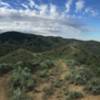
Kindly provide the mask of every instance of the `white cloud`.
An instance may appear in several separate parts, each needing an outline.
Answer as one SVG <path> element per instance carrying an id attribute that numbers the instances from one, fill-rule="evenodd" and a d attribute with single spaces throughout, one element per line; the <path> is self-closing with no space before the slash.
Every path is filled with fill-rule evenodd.
<path id="1" fill-rule="evenodd" d="M 36 5 L 34 1 L 32 0 L 28 0 L 29 2 L 29 6 L 32 8 Z"/>
<path id="2" fill-rule="evenodd" d="M 17 12 L 18 11 L 13 9 L 9 9 L 6 7 L 1 7 L 0 10 L 0 16 L 7 17 L 11 15 L 12 14 Z"/>
<path id="3" fill-rule="evenodd" d="M 43 15 L 41 16 L 47 15 L 48 11 L 49 7 L 48 9 L 48 5 L 44 5 L 46 4 L 42 5 L 44 4 L 40 5 L 40 15 Z"/>
<path id="4" fill-rule="evenodd" d="M 43 14 L 41 15 L 40 13 L 40 15 L 35 13 L 36 14 L 32 14 L 35 12 L 34 11 L 26 10 L 20 10 L 20 11 L 3 8 L 2 14 L 4 15 L 0 20 L 1 24 L 0 22 L 0 30 L 5 31 L 16 31 L 27 32 L 37 34 L 45 35 L 48 36 L 46 35 L 61 36 L 65 36 L 69 38 L 70 37 L 80 37 L 83 30 L 81 27 L 81 23 L 80 25 L 73 20 L 68 18 L 64 19 L 60 19 L 56 17 L 52 19 L 51 17 L 43 15 Z M 52 12 L 52 13 L 56 13 L 54 12 L 56 11 Z M 6 16 L 8 17 L 3 17 Z M 5 16 L 4 14 L 5 12 Z"/>
<path id="5" fill-rule="evenodd" d="M 58 10 L 57 12 L 57 7 L 55 5 L 51 4 L 50 7 L 50 15 L 53 17 L 58 17 L 59 15 Z"/>
<path id="6" fill-rule="evenodd" d="M 40 16 L 50 18 L 55 18 L 59 16 L 60 18 L 59 13 L 57 10 L 57 7 L 55 5 L 51 4 L 50 5 L 42 4 L 42 6 L 41 4 L 39 8 L 40 12 L 39 10 Z"/>
<path id="7" fill-rule="evenodd" d="M 20 5 L 26 9 L 22 9 L 20 8 L 19 10 L 11 8 L 10 8 L 7 6 L 0 7 L 0 30 L 5 31 L 16 31 L 27 32 L 36 34 L 45 35 L 63 36 L 64 36 L 68 38 L 70 37 L 73 38 L 81 38 L 83 32 L 86 31 L 87 31 L 85 27 L 75 16 L 71 15 L 63 16 L 63 19 L 61 13 L 60 15 L 56 5 L 52 4 L 49 5 L 45 4 L 41 4 L 39 7 L 33 0 L 29 0 L 29 4 L 26 4 L 24 3 Z M 68 13 L 70 12 L 72 4 L 72 0 L 68 0 L 68 1 L 66 5 L 66 12 L 64 12 L 65 13 L 67 12 Z M 32 8 L 36 8 L 39 10 L 34 9 L 30 9 L 30 7 Z M 12 5 L 7 4 L 10 6 Z"/>
<path id="8" fill-rule="evenodd" d="M 8 3 L 0 1 L 0 5 L 5 7 L 10 8 L 11 7 Z"/>
<path id="9" fill-rule="evenodd" d="M 36 8 L 36 9 L 39 9 L 39 5 L 36 4 L 34 0 L 27 0 L 28 1 L 28 4 L 26 6 L 28 6 L 28 8 L 30 7 L 30 8 Z M 24 6 L 25 6 L 25 5 Z"/>
<path id="10" fill-rule="evenodd" d="M 73 0 L 68 0 L 66 4 L 66 13 L 69 13 L 70 12 Z"/>
<path id="11" fill-rule="evenodd" d="M 90 7 L 88 7 L 86 8 L 84 13 L 89 15 L 93 15 L 91 16 L 95 17 L 99 15 L 97 11 L 94 9 Z"/>
<path id="12" fill-rule="evenodd" d="M 76 12 L 80 12 L 84 9 L 85 5 L 85 1 L 83 0 L 78 0 L 75 5 L 76 5 Z"/>
<path id="13" fill-rule="evenodd" d="M 26 9 L 30 8 L 27 6 L 29 5 L 27 5 L 23 3 L 23 4 L 20 5 Z"/>
<path id="14" fill-rule="evenodd" d="M 10 19 L 9 21 L 7 20 L 2 22 L 4 23 L 0 23 L 0 30 L 9 31 L 11 30 L 14 31 L 28 32 L 36 34 L 48 36 L 48 35 L 51 36 L 49 35 L 56 36 L 64 36 L 68 38 L 72 38 L 70 37 L 76 38 L 74 37 L 78 38 L 81 37 L 81 30 L 80 28 L 75 26 L 75 28 L 73 22 L 71 22 L 64 20 L 49 20 L 44 18 L 38 17 L 40 16 L 36 17 L 35 16 L 31 18 L 30 17 L 30 21 L 29 19 L 23 21 L 19 20 L 14 20 Z M 11 24 L 10 22 L 11 22 L 12 22 Z M 9 22 L 10 24 L 9 26 Z"/>

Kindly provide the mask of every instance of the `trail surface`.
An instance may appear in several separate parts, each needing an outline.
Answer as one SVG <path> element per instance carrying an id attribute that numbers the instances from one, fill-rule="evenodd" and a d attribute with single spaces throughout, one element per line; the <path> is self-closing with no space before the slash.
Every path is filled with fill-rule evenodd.
<path id="1" fill-rule="evenodd" d="M 2 76 L 4 77 L 0 77 L 0 100 L 8 100 L 7 95 L 7 91 L 8 79 L 7 75 Z"/>

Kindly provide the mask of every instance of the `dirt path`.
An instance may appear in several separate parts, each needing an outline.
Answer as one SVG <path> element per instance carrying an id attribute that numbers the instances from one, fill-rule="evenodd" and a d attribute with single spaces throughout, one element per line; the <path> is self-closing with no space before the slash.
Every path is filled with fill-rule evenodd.
<path id="1" fill-rule="evenodd" d="M 100 96 L 96 96 L 90 95 L 88 96 L 87 96 L 81 99 L 82 100 L 100 100 Z"/>
<path id="2" fill-rule="evenodd" d="M 64 80 L 67 75 L 69 75 L 69 71 L 70 72 L 68 67 L 67 64 L 65 64 L 63 60 L 60 59 L 58 62 L 58 65 L 60 68 L 61 73 L 60 78 L 62 80 Z"/>
<path id="3" fill-rule="evenodd" d="M 49 86 L 50 88 L 50 84 L 48 83 L 42 83 L 42 86 L 41 84 L 37 87 L 35 88 L 35 92 L 31 91 L 33 92 L 28 93 L 28 96 L 32 97 L 33 99 L 34 100 L 35 97 L 35 100 L 45 100 L 43 99 L 45 94 L 43 90 L 48 88 Z M 37 91 L 37 92 L 36 93 L 36 91 Z"/>
<path id="4" fill-rule="evenodd" d="M 7 100 L 7 87 L 8 79 L 6 74 L 5 76 L 1 77 L 0 78 L 0 100 Z"/>

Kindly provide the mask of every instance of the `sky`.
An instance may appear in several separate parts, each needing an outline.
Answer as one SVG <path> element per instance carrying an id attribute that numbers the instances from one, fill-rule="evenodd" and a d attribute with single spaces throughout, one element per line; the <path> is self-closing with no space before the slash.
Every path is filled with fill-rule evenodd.
<path id="1" fill-rule="evenodd" d="M 86 40 L 95 40 L 100 41 L 100 1 L 98 0 L 0 0 L 0 33 L 8 31 L 17 31 L 22 32 L 35 34 L 39 35 L 50 36 L 60 36 L 66 38 L 72 38 Z"/>

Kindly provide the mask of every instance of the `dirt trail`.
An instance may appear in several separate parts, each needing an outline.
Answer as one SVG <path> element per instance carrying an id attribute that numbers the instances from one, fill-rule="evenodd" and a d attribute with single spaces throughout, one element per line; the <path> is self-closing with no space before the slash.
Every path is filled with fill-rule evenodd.
<path id="1" fill-rule="evenodd" d="M 100 96 L 99 95 L 97 96 L 96 96 L 91 95 L 87 96 L 81 99 L 82 100 L 100 100 Z"/>
<path id="2" fill-rule="evenodd" d="M 58 62 L 60 63 L 58 63 L 61 68 L 60 68 L 62 73 L 61 74 L 60 79 L 62 80 L 66 79 L 65 78 L 69 73 L 69 69 L 67 65 L 65 64 L 63 60 L 59 60 Z"/>
<path id="3" fill-rule="evenodd" d="M 42 83 L 42 86 L 41 84 L 37 87 L 35 88 L 35 92 L 29 92 L 28 95 L 34 99 L 32 100 L 34 100 L 35 97 L 35 100 L 43 100 L 44 96 L 44 94 L 45 94 L 43 90 L 46 88 L 50 87 L 50 84 L 48 83 Z M 37 92 L 36 93 L 36 91 L 37 91 Z"/>
<path id="4" fill-rule="evenodd" d="M 6 75 L 2 77 L 0 77 L 0 100 L 8 100 L 7 95 L 7 87 L 8 83 L 7 85 L 8 81 L 7 75 Z"/>

